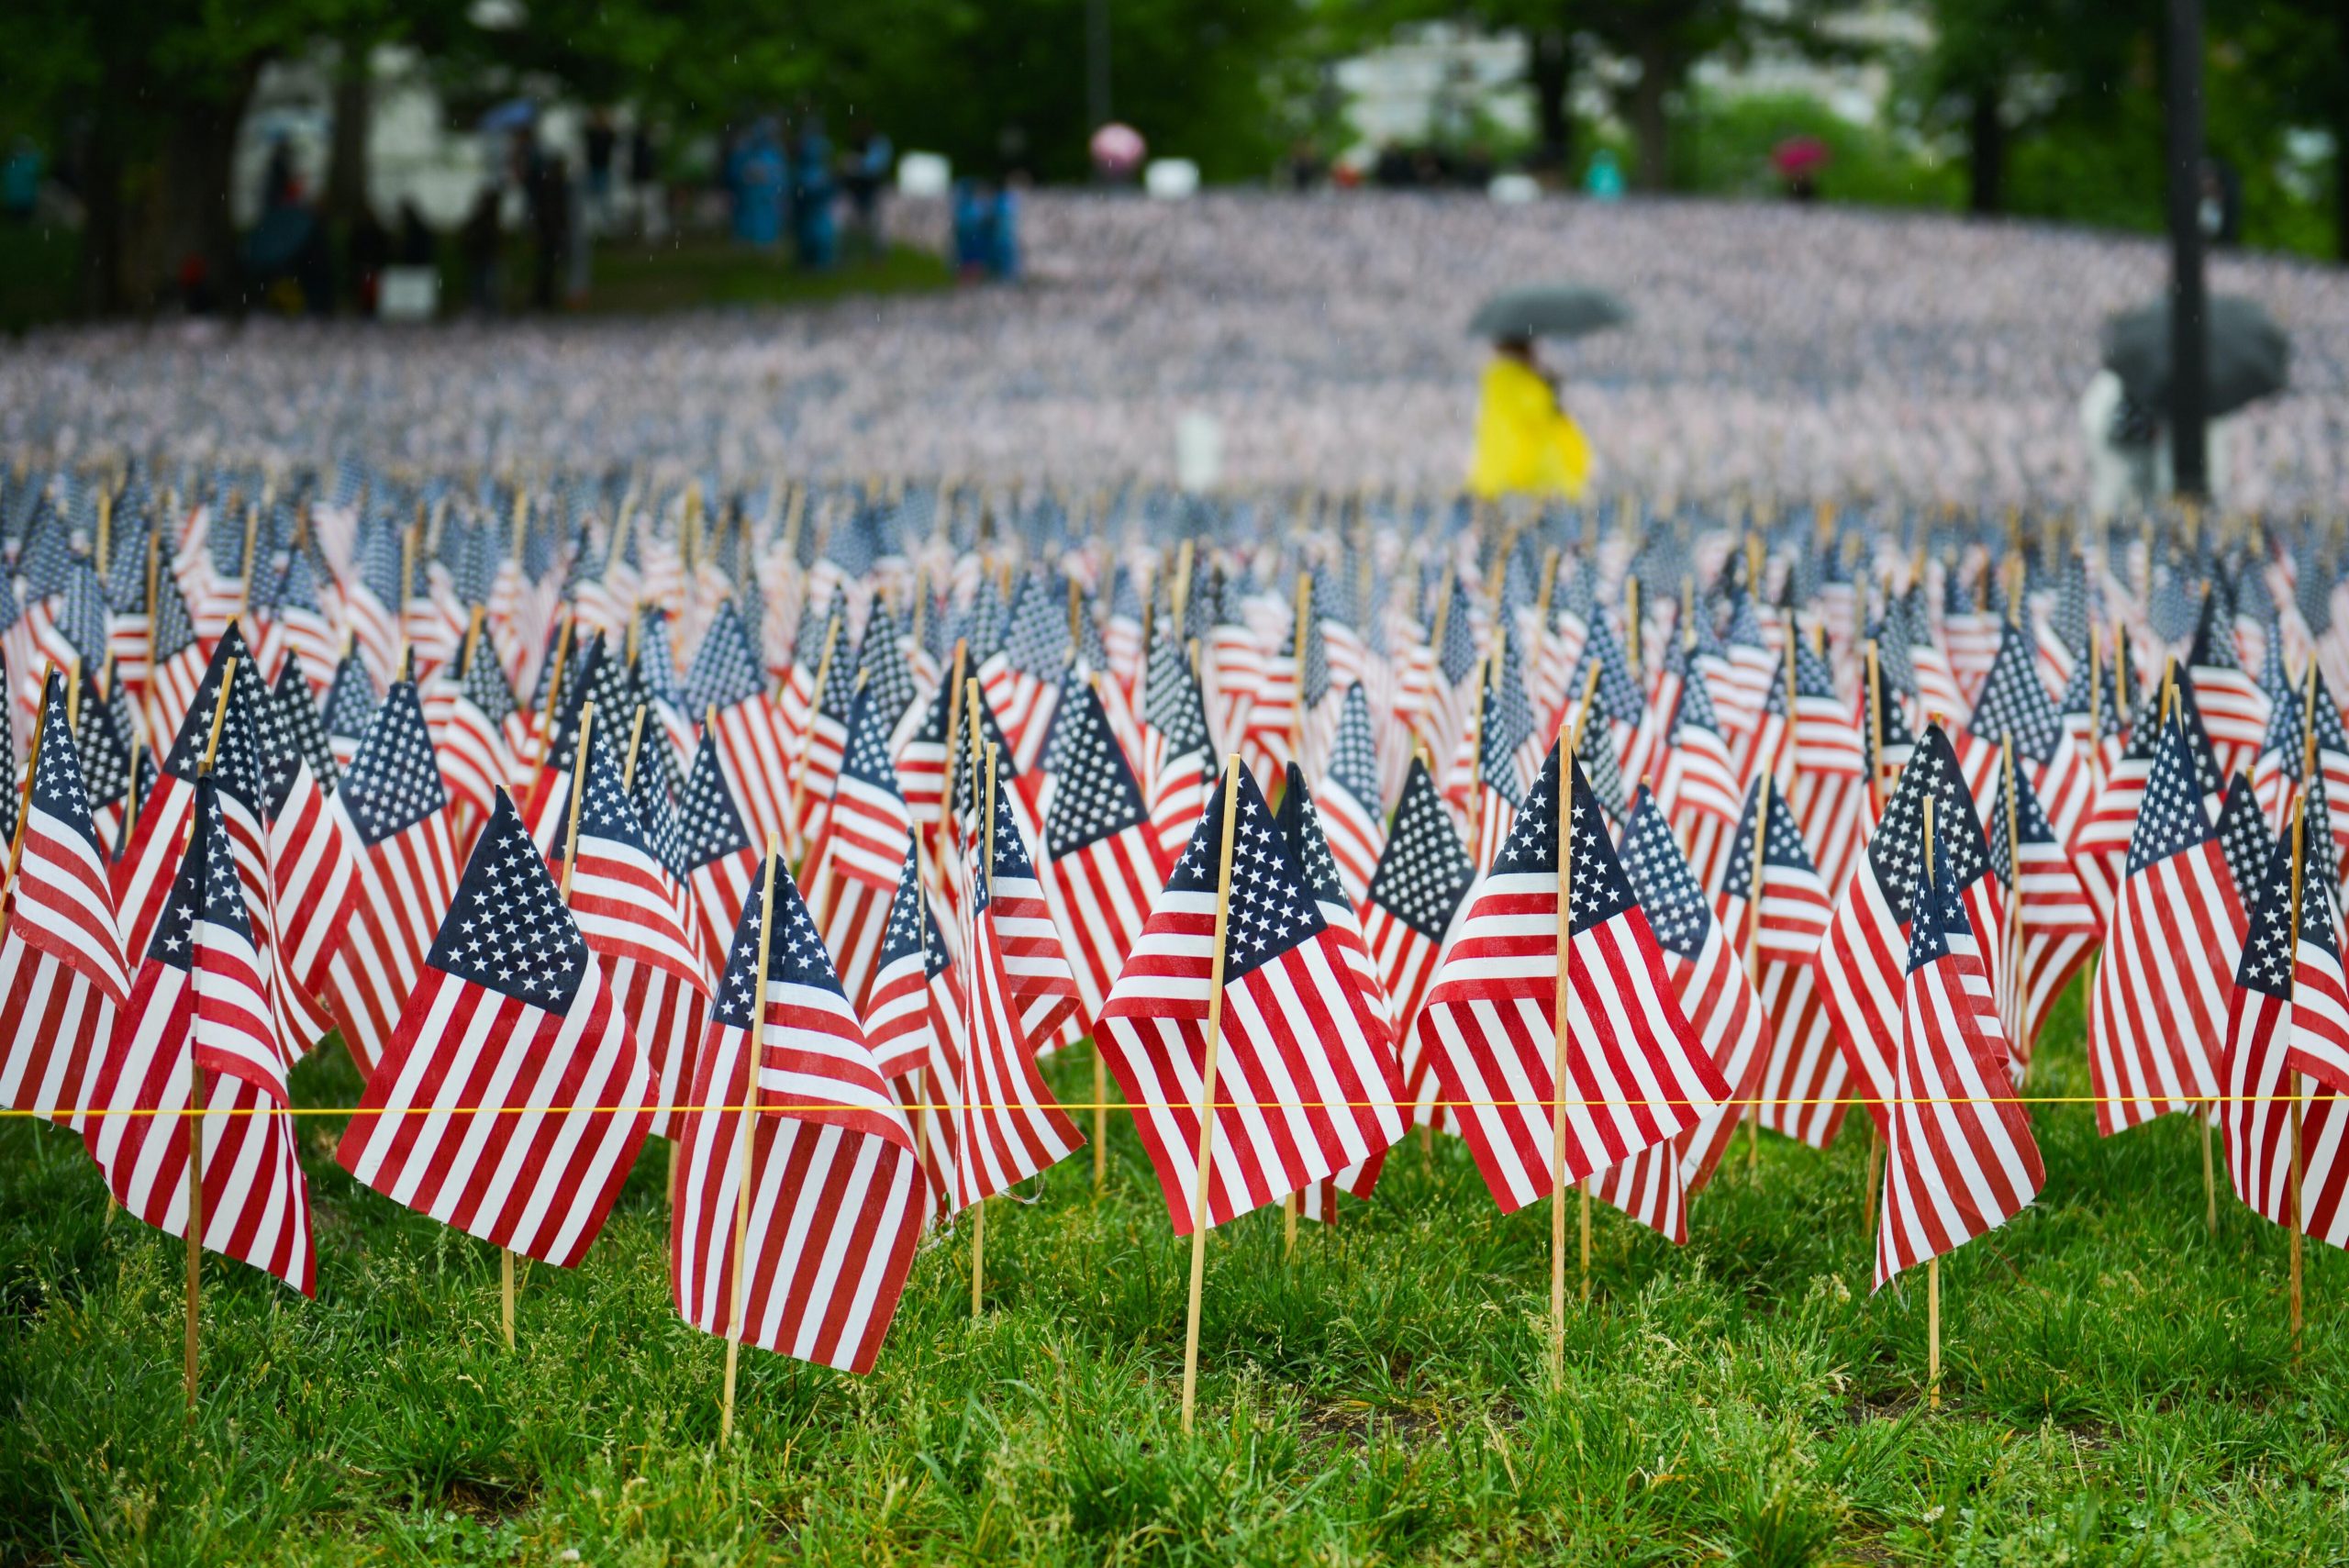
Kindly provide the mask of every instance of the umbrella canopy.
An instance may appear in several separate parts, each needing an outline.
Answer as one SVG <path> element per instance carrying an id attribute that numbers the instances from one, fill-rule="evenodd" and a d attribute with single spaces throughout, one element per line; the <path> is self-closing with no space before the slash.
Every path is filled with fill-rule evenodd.
<path id="1" fill-rule="evenodd" d="M 1770 156 L 1771 164 L 1782 175 L 1790 177 L 1818 172 L 1831 161 L 1831 149 L 1820 137 L 1800 135 L 1784 139 L 1775 147 Z"/>
<path id="2" fill-rule="evenodd" d="M 1577 285 L 1546 285 L 1515 289 L 1490 297 L 1476 312 L 1469 325 L 1470 335 L 1494 339 L 1532 337 L 1575 337 L 1629 322 L 1632 313 L 1617 296 L 1601 289 Z"/>
<path id="3" fill-rule="evenodd" d="M 2210 298 L 2208 315 L 2208 413 L 2214 417 L 2229 413 L 2288 385 L 2289 338 L 2258 303 L 2240 296 L 2221 295 Z M 2107 320 L 2102 334 L 2103 364 L 2120 378 L 2130 401 L 2153 409 L 2166 406 L 2172 366 L 2170 309 L 2165 300 L 2115 315 Z"/>

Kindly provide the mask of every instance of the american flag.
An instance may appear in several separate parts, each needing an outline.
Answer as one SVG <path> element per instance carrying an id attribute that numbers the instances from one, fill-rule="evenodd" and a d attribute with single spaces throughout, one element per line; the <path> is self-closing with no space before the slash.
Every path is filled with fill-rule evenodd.
<path id="1" fill-rule="evenodd" d="M 215 782 L 204 776 L 190 787 L 189 837 L 91 1095 L 94 1115 L 83 1129 L 85 1142 L 123 1209 L 172 1235 L 187 1234 L 189 1138 L 185 1119 L 195 1102 L 195 1073 L 204 1073 L 200 1122 L 202 1246 L 273 1273 L 306 1295 L 315 1293 L 316 1260 L 282 1051 L 273 1037 L 267 973 Z"/>
<path id="2" fill-rule="evenodd" d="M 1654 784 L 1655 796 L 1702 885 L 1717 885 L 1740 812 L 1740 795 L 1727 740 L 1716 724 L 1711 700 L 1703 679 L 1690 678 L 1680 686 L 1678 713 L 1666 726 L 1667 741 L 1660 777 Z"/>
<path id="3" fill-rule="evenodd" d="M 1190 667 L 1163 618 L 1158 625 L 1146 673 L 1143 703 L 1143 782 L 1149 806 L 1151 828 L 1161 857 L 1170 861 L 1185 851 L 1205 808 L 1214 771 L 1204 698 Z"/>
<path id="4" fill-rule="evenodd" d="M 1024 773 L 1037 766 L 1060 695 L 1057 676 L 1068 655 L 1070 629 L 1066 611 L 1049 577 L 1037 573 L 1024 576 L 1014 595 L 1003 645 L 977 667 L 976 674 L 1009 744 L 1018 771 Z"/>
<path id="5" fill-rule="evenodd" d="M 695 658 L 687 682 L 687 698 L 696 715 L 712 715 L 704 731 L 705 745 L 714 743 L 729 793 L 757 843 L 774 834 L 797 842 L 796 824 L 787 831 L 785 822 L 790 798 L 789 752 L 776 710 L 764 693 L 760 664 L 739 611 L 730 600 L 719 611 Z M 725 906 L 740 906 L 737 898 Z"/>
<path id="6" fill-rule="evenodd" d="M 1992 809 L 1987 851 L 1989 873 L 2005 891 L 2005 906 L 2015 933 L 2017 974 L 2006 995 L 2001 1020 L 2020 1078 L 2027 1074 L 2036 1040 L 2057 1002 L 2100 938 L 2096 910 L 2022 767 L 2002 771 Z"/>
<path id="7" fill-rule="evenodd" d="M 148 619 L 151 629 L 151 655 L 147 676 L 147 734 L 155 737 L 178 735 L 195 699 L 211 652 L 199 639 L 177 584 L 168 570 L 156 573 L 153 604 Z"/>
<path id="8" fill-rule="evenodd" d="M 865 1017 L 866 1036 L 880 1073 L 898 1087 L 901 1103 L 924 1108 L 909 1109 L 930 1194 L 942 1212 L 952 1207 L 960 1186 L 957 1159 L 958 1118 L 930 1107 L 960 1106 L 963 1097 L 961 1071 L 965 1056 L 969 1011 L 958 969 L 930 905 L 919 873 L 918 851 L 909 851 L 904 864 Z"/>
<path id="9" fill-rule="evenodd" d="M 1198 680 L 1213 741 L 1219 755 L 1241 750 L 1249 730 L 1249 721 L 1266 681 L 1265 653 L 1259 640 L 1230 606 L 1229 587 L 1217 573 L 1217 589 L 1203 602 L 1212 606 L 1214 614 L 1198 652 Z"/>
<path id="10" fill-rule="evenodd" d="M 64 675 L 52 669 L 43 695 L 23 816 L 16 876 L 8 890 L 6 931 L 0 945 L 0 1105 L 79 1125 L 92 1073 L 105 1053 L 117 1013 L 129 1000 L 130 978 L 103 848 L 91 817 L 78 751 L 68 726 Z"/>
<path id="11" fill-rule="evenodd" d="M 1829 930 L 1818 948 L 1818 978 L 1856 1093 L 1866 1102 L 1880 1132 L 1886 1129 L 1897 1062 L 1909 929 L 1923 887 L 1921 851 L 1924 802 L 1936 801 L 1935 864 L 1947 866 L 1965 903 L 1971 929 L 1980 934 L 1987 959 L 1995 960 L 2003 926 L 1997 917 L 1997 884 L 1987 877 L 1987 845 L 1948 734 L 1936 724 L 1928 728 L 1887 805 L 1883 817 L 1836 898 Z"/>
<path id="12" fill-rule="evenodd" d="M 348 847 L 351 884 L 348 923 L 328 961 L 325 993 L 355 1063 L 369 1077 L 389 1047 L 457 889 L 459 861 L 446 810 L 447 800 L 414 683 L 397 683 L 374 717 L 329 802 Z"/>
<path id="13" fill-rule="evenodd" d="M 334 670 L 341 648 L 319 593 L 319 571 L 308 548 L 296 548 L 290 553 L 271 596 L 275 631 L 289 656 L 299 656 L 306 670 L 319 672 L 307 695 L 314 703 L 323 690 L 327 672 Z"/>
<path id="14" fill-rule="evenodd" d="M 998 747 L 991 752 L 997 776 L 990 795 L 995 813 L 986 901 L 1019 1030 L 1038 1049 L 1045 1049 L 1065 1029 L 1064 1044 L 1084 1034 L 1089 1027 L 1072 965 L 1028 846 L 1030 832 L 1009 772 L 1009 762 Z M 984 834 L 979 809 L 974 808 L 967 847 L 973 853 L 964 868 L 974 890 L 983 863 L 976 852 Z"/>
<path id="15" fill-rule="evenodd" d="M 2099 1130 L 2108 1136 L 2217 1095 L 2217 1062 L 2223 1048 L 2228 980 L 2239 962 L 2245 930 L 2244 916 L 2203 800 L 2186 729 L 2176 716 L 2161 728 L 2125 866 L 2125 876 L 2091 989 L 2087 1039 Z"/>
<path id="16" fill-rule="evenodd" d="M 487 820 L 498 789 L 518 784 L 521 765 L 510 741 L 509 722 L 516 715 L 516 703 L 485 628 L 461 653 L 461 662 L 451 677 L 444 672 L 440 687 L 446 694 L 434 734 L 439 770 L 451 804 L 463 813 L 469 825 Z"/>
<path id="17" fill-rule="evenodd" d="M 1670 1146 L 1677 1184 L 1652 1181 L 1639 1185 L 1661 1198 L 1674 1187 L 1692 1194 L 1706 1185 L 1733 1139 L 1742 1105 L 1759 1095 L 1770 1041 L 1769 1023 L 1742 962 L 1732 930 L 1717 918 L 1653 796 L 1643 790 L 1632 804 L 1618 851 L 1624 873 L 1648 918 L 1688 1021 L 1734 1098 L 1699 1116 Z M 1602 1188 L 1602 1195 L 1659 1230 L 1685 1241 L 1685 1229 L 1675 1231 Z"/>
<path id="18" fill-rule="evenodd" d="M 1508 1213 L 1550 1193 L 1553 1172 L 1571 1184 L 1676 1136 L 1730 1092 L 1680 1006 L 1650 925 L 1604 831 L 1597 801 L 1573 767 L 1570 815 L 1562 819 L 1560 763 L 1554 748 L 1527 796 L 1509 840 L 1475 896 L 1437 973 L 1416 1027 L 1495 1201 Z M 1557 1037 L 1557 995 L 1562 964 L 1559 840 L 1562 828 L 1572 834 L 1570 902 L 1571 976 L 1563 1047 Z M 1553 1137 L 1553 1115 L 1563 1108 L 1563 1146 Z"/>
<path id="19" fill-rule="evenodd" d="M 2292 1224 L 2288 1096 L 2304 1092 L 2299 1074 L 2311 1072 L 2325 1088 L 2348 1087 L 2349 984 L 2343 984 L 2337 905 L 2327 883 L 2331 858 L 2317 832 L 2308 832 L 2307 844 L 2317 851 L 2296 868 L 2294 835 L 2303 830 L 2298 815 L 2282 839 L 2270 839 L 2261 873 L 2250 883 L 2247 933 L 2230 995 L 2223 1069 L 2226 1097 L 2221 1118 L 2226 1129 L 2230 1175 L 2237 1195 L 2252 1210 L 2278 1224 Z M 2304 1202 L 2318 1196 L 2308 1188 L 2304 1163 Z M 2301 900 L 2295 926 L 2294 895 Z"/>
<path id="20" fill-rule="evenodd" d="M 1085 1018 L 1097 1018 L 1105 1006 L 1120 966 L 1144 929 L 1155 892 L 1164 882 L 1168 866 L 1155 848 L 1139 784 L 1110 729 L 1106 710 L 1094 684 L 1080 682 L 1074 695 L 1061 699 L 1052 741 L 1062 765 L 1045 822 L 1048 861 L 1041 879 L 1055 924 L 1063 937 Z"/>
<path id="21" fill-rule="evenodd" d="M 375 686 L 385 687 L 399 677 L 400 609 L 403 604 L 401 526 L 392 515 L 380 511 L 362 519 L 352 569 L 340 584 L 345 624 Z"/>
<path id="22" fill-rule="evenodd" d="M 501 791 L 354 1116 L 339 1145 L 336 1159 L 360 1181 L 400 1203 L 515 1252 L 571 1268 L 594 1240 L 648 1132 L 658 1088 L 651 1064 L 620 1017 L 605 977 L 512 802 Z"/>
<path id="23" fill-rule="evenodd" d="M 364 665 L 355 653 L 348 653 L 338 662 L 323 700 L 323 719 L 336 769 L 347 769 L 379 705 L 374 684 Z"/>
<path id="24" fill-rule="evenodd" d="M 900 865 L 911 844 L 912 825 L 887 751 L 892 715 L 868 690 L 858 693 L 851 713 L 851 739 L 818 837 L 808 854 L 807 902 L 829 951 L 845 993 L 861 1012 L 865 1003 Z"/>
<path id="25" fill-rule="evenodd" d="M 1074 986 L 1063 961 L 1050 973 L 1058 939 L 1039 940 L 1034 876 L 1005 803 L 999 800 L 992 835 L 977 835 L 970 847 L 971 922 L 966 946 L 973 978 L 966 995 L 970 1017 L 958 1075 L 962 1097 L 955 1113 L 956 1187 L 953 1208 L 981 1202 L 1063 1159 L 1085 1141 L 1040 1078 L 1034 1060 L 1063 1017 L 1063 1005 L 1073 1006 Z M 992 848 L 993 870 L 983 857 Z"/>
<path id="26" fill-rule="evenodd" d="M 2206 590 L 2187 664 L 2194 698 L 2223 776 L 2252 765 L 2266 736 L 2270 717 L 2268 697 L 2244 669 L 2234 639 L 2231 617 L 2221 618 L 2215 589 Z"/>
<path id="27" fill-rule="evenodd" d="M 1466 723 L 1477 693 L 1462 689 L 1476 667 L 1479 653 L 1474 623 L 1474 611 L 1466 589 L 1454 573 L 1450 579 L 1446 599 L 1431 639 L 1433 645 L 1425 650 L 1428 665 L 1422 676 L 1428 683 L 1423 706 L 1406 708 L 1416 717 L 1419 736 L 1436 758 L 1449 758 Z"/>
<path id="28" fill-rule="evenodd" d="M 1984 755 L 1995 761 L 2000 741 L 2012 741 L 2016 763 L 2053 819 L 2076 821 L 2083 812 L 2094 778 L 2056 706 L 2040 681 L 2025 632 L 2009 623 L 1967 726 L 1972 738 Z M 1976 798 L 1987 802 L 1996 786 L 1995 778 L 1983 778 Z"/>
<path id="29" fill-rule="evenodd" d="M 1375 869 L 1363 907 L 1364 940 L 1376 965 L 1401 1052 L 1409 1118 L 1413 1125 L 1435 1125 L 1437 1083 L 1416 1025 L 1429 986 L 1476 873 L 1423 762 L 1414 757 L 1408 773 L 1390 836 Z"/>
<path id="30" fill-rule="evenodd" d="M 699 933 L 705 973 L 713 975 L 722 971 L 732 935 L 723 911 L 740 908 L 755 890 L 759 856 L 726 779 L 715 737 L 705 736 L 677 801 L 678 831 L 685 880 L 700 922 Z"/>
<path id="31" fill-rule="evenodd" d="M 707 1333 L 731 1334 L 766 1350 L 859 1373 L 872 1369 L 899 1299 L 930 1199 L 909 1124 L 890 1095 L 862 1031 L 841 992 L 822 944 L 778 859 L 764 862 L 778 917 L 768 929 L 757 881 L 744 898 L 696 1067 L 687 1112 L 683 1112 L 671 1237 L 674 1298 L 681 1317 Z M 741 1222 L 741 1256 L 733 1240 Z"/>
<path id="32" fill-rule="evenodd" d="M 683 885 L 655 852 L 632 803 L 605 727 L 598 723 L 589 740 L 578 817 L 578 832 L 567 885 L 570 907 L 587 946 L 607 966 L 615 1004 L 649 1061 L 660 1094 L 650 1130 L 664 1137 L 671 1132 L 671 1108 L 680 1089 L 692 1082 L 690 1056 L 709 995 L 696 933 Z"/>
<path id="33" fill-rule="evenodd" d="M 117 663 L 113 680 L 103 686 L 93 681 L 83 698 L 77 744 L 94 824 L 109 861 L 123 844 L 133 794 L 141 802 L 150 797 L 157 774 L 154 754 L 139 736 L 126 684 Z"/>
<path id="34" fill-rule="evenodd" d="M 256 733 L 262 762 L 260 809 L 266 829 L 270 906 L 264 930 L 281 1037 L 290 1055 L 298 1058 L 338 1026 L 321 997 L 329 985 L 328 963 L 351 918 L 351 849 L 340 819 L 328 802 L 325 784 L 312 758 L 323 746 L 317 714 L 294 653 L 288 650 L 278 687 L 256 706 Z"/>
<path id="35" fill-rule="evenodd" d="M 1938 839 L 1931 847 L 1935 874 L 1917 896 L 1902 991 L 1902 1018 L 1893 1085 L 1898 1099 L 1890 1117 L 1876 1276 L 1878 1290 L 1906 1268 L 1951 1251 L 2015 1216 L 2034 1198 L 2045 1177 L 2024 1106 L 2015 1102 L 2006 1069 L 2006 1048 L 1987 974 L 1966 950 L 1974 944 L 1954 866 L 1943 869 Z"/>
<path id="36" fill-rule="evenodd" d="M 1331 936 L 1305 875 L 1252 776 L 1243 769 L 1219 782 L 1196 833 L 1174 869 L 1097 1025 L 1096 1039 L 1134 1112 L 1178 1236 L 1193 1231 L 1198 1191 L 1197 1158 L 1225 818 L 1224 790 L 1231 789 L 1231 884 L 1224 952 L 1221 1032 L 1214 1107 L 1216 1133 L 1205 1220 L 1210 1227 L 1321 1181 L 1391 1146 L 1404 1131 L 1391 1053 L 1377 1049 L 1386 1027 Z"/>
<path id="37" fill-rule="evenodd" d="M 1823 1149 L 1831 1143 L 1842 1119 L 1848 1069 L 1834 1043 L 1832 1020 L 1819 985 L 1815 961 L 1833 911 L 1829 890 L 1815 870 L 1785 797 L 1758 775 L 1734 834 L 1716 905 L 1716 917 L 1742 954 L 1752 933 L 1752 978 L 1771 1029 L 1756 1115 L 1762 1126 Z"/>
<path id="38" fill-rule="evenodd" d="M 797 841 L 806 842 L 813 834 L 837 786 L 849 740 L 858 693 L 853 651 L 848 645 L 845 605 L 836 605 L 828 635 L 828 648 L 819 667 L 822 677 L 797 759 L 794 781 L 792 830 Z"/>
<path id="39" fill-rule="evenodd" d="M 291 746 L 307 762 L 320 790 L 330 793 L 339 775 L 314 690 L 306 667 L 298 655 L 289 649 L 272 684 L 276 723 Z"/>
<path id="40" fill-rule="evenodd" d="M 1345 689 L 1316 801 L 1347 896 L 1358 908 L 1363 905 L 1388 839 L 1378 779 L 1375 740 L 1368 697 L 1358 683 Z"/>
<path id="41" fill-rule="evenodd" d="M 2238 773 L 2230 782 L 2216 819 L 2215 828 L 2224 862 L 2240 901 L 2248 911 L 2254 884 L 2263 873 L 2276 838 L 2256 801 L 2254 789 L 2247 775 Z"/>
<path id="42" fill-rule="evenodd" d="M 1377 1048 L 1386 1055 L 1385 1074 L 1391 1084 L 1403 1082 L 1394 1037 L 1391 1008 L 1376 967 L 1366 947 L 1355 910 L 1343 887 L 1324 831 L 1323 822 L 1300 766 L 1290 762 L 1276 820 L 1285 843 L 1297 860 L 1331 940 L 1347 964 L 1356 985 L 1370 1001 L 1383 1027 Z M 1364 1199 L 1370 1195 L 1384 1165 L 1384 1150 L 1306 1189 L 1302 1211 L 1308 1218 L 1335 1219 L 1337 1195 L 1341 1191 Z"/>
<path id="43" fill-rule="evenodd" d="M 907 714 L 909 726 L 898 747 L 896 763 L 900 788 L 914 823 L 921 829 L 934 828 L 942 818 L 950 741 L 949 724 L 960 684 L 953 676 L 960 661 L 951 663 L 947 678 L 927 701 Z"/>
<path id="44" fill-rule="evenodd" d="M 1794 689 L 1787 742 L 1779 754 L 1778 782 L 1820 877 L 1829 887 L 1838 886 L 1854 857 L 1864 849 L 1868 827 L 1865 744 L 1848 704 L 1837 695 L 1827 661 L 1811 643 L 1796 635 L 1793 640 Z M 1783 710 L 1787 704 L 1784 679 L 1773 686 L 1772 707 Z"/>

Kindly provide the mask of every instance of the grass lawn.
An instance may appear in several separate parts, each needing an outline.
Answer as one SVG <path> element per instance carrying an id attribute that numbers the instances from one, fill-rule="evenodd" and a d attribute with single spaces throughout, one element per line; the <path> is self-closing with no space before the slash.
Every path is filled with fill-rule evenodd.
<path id="1" fill-rule="evenodd" d="M 863 1381 L 748 1351 L 736 1442 L 716 1448 L 723 1347 L 670 1311 L 660 1146 L 649 1151 L 584 1269 L 527 1272 L 515 1355 L 501 1348 L 492 1250 L 355 1187 L 328 1159 L 339 1118 L 303 1124 L 322 1278 L 316 1304 L 239 1264 L 206 1258 L 201 1418 L 180 1413 L 183 1245 L 105 1211 L 95 1173 L 69 1134 L 15 1120 L 0 1133 L 0 1562 L 2339 1562 L 2349 1559 L 2349 1257 L 2310 1249 L 2308 1358 L 2294 1370 L 2285 1326 L 2285 1238 L 2223 1195 L 2219 1239 L 2205 1235 L 2199 1134 L 2180 1118 L 2100 1141 L 2084 1105 L 2036 1109 L 2050 1179 L 2040 1205 L 1944 1267 L 1945 1404 L 1923 1409 L 1924 1286 L 1871 1298 L 1864 1135 L 1825 1154 L 1767 1141 L 1757 1185 L 1736 1165 L 1695 1204 L 1685 1251 L 1598 1210 L 1595 1300 L 1568 1322 L 1566 1389 L 1542 1382 L 1549 1215 L 1497 1216 L 1459 1143 L 1399 1149 L 1377 1200 L 1283 1258 L 1276 1210 L 1227 1227 L 1208 1248 L 1200 1430 L 1186 1440 L 1176 1422 L 1186 1267 L 1130 1123 L 1114 1126 L 1108 1196 L 1093 1200 L 1085 1155 L 1046 1176 L 1040 1203 L 991 1207 L 985 1320 L 969 1322 L 967 1228 L 922 1251 L 876 1373 Z M 2085 1095 L 2077 988 L 2053 1027 L 2034 1093 Z M 338 1050 L 295 1073 L 300 1104 L 351 1104 L 359 1084 Z M 1090 1092 L 1083 1050 L 1052 1069 L 1064 1098 Z"/>
<path id="2" fill-rule="evenodd" d="M 893 246 L 878 262 L 846 261 L 828 272 L 810 272 L 795 268 L 785 251 L 763 255 L 719 239 L 696 239 L 674 243 L 615 242 L 597 247 L 588 312 L 598 314 L 651 314 L 684 308 L 825 303 L 851 295 L 888 295 L 945 288 L 953 283 L 952 270 L 941 256 L 906 246 Z"/>

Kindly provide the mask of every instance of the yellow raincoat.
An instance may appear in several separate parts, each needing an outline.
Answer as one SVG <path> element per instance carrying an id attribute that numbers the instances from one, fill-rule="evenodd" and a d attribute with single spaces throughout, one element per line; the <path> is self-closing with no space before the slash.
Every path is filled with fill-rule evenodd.
<path id="1" fill-rule="evenodd" d="M 1491 497 L 1508 494 L 1552 495 L 1579 500 L 1588 485 L 1590 450 L 1577 424 L 1561 409 L 1550 384 L 1529 365 L 1503 354 L 1489 361 L 1483 377 L 1474 453 L 1467 486 L 1477 496 Z"/>

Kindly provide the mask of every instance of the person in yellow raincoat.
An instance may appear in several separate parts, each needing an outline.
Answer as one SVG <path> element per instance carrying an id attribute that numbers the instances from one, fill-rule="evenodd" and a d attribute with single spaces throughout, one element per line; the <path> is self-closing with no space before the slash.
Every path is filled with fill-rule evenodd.
<path id="1" fill-rule="evenodd" d="M 1468 478 L 1468 490 L 1481 497 L 1522 494 L 1580 499 L 1587 489 L 1591 453 L 1579 426 L 1562 409 L 1553 385 L 1538 366 L 1531 337 L 1500 339 L 1483 375 L 1473 457 Z"/>

